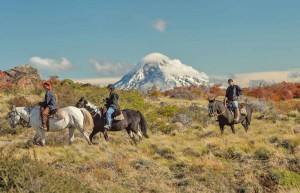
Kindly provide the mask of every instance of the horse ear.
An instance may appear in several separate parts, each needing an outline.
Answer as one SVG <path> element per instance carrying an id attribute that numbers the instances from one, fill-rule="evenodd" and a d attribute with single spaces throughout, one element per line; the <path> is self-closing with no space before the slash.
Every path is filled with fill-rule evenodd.
<path id="1" fill-rule="evenodd" d="M 81 97 L 79 101 L 80 102 L 82 102 L 84 98 L 85 97 Z"/>
<path id="2" fill-rule="evenodd" d="M 208 97 L 208 101 L 214 101 L 216 99 L 217 95 L 211 94 L 209 94 Z"/>
<path id="3" fill-rule="evenodd" d="M 14 104 L 12 107 L 12 110 L 16 110 L 16 106 Z"/>
<path id="4" fill-rule="evenodd" d="M 84 100 L 84 104 L 87 104 L 88 103 L 87 100 Z"/>

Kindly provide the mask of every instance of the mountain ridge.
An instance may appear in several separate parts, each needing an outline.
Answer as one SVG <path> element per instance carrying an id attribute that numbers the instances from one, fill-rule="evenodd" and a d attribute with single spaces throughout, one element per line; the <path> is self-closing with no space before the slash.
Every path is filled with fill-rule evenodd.
<path id="1" fill-rule="evenodd" d="M 149 89 L 155 87 L 159 90 L 166 90 L 171 89 L 175 87 L 185 87 L 193 85 L 199 86 L 202 85 L 206 85 L 208 82 L 208 76 L 204 72 L 200 72 L 196 70 L 190 66 L 183 64 L 180 60 L 176 59 L 171 59 L 163 54 L 157 53 L 152 53 L 145 56 L 136 66 L 132 71 L 128 73 L 120 80 L 116 83 L 116 87 L 120 89 L 136 89 L 144 91 Z"/>

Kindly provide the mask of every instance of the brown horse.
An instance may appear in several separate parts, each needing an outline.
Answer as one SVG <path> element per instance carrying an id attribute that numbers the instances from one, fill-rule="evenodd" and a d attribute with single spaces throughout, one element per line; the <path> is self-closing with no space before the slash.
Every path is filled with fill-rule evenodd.
<path id="1" fill-rule="evenodd" d="M 133 141 L 135 144 L 136 142 L 135 138 L 133 134 L 133 133 L 137 134 L 141 140 L 144 137 L 148 138 L 146 121 L 143 116 L 141 112 L 129 109 L 125 109 L 121 111 L 123 112 L 124 120 L 119 121 L 113 120 L 112 122 L 111 129 L 108 131 L 119 131 L 125 129 L 130 137 Z M 103 109 L 96 106 L 82 97 L 78 102 L 77 101 L 76 107 L 80 108 L 84 108 L 88 110 L 91 114 L 93 118 L 94 123 L 94 127 L 92 132 L 89 137 L 91 142 L 94 135 L 95 135 L 99 132 L 102 132 L 106 140 L 108 140 L 108 135 L 107 131 L 104 127 L 105 123 L 105 117 L 103 114 Z M 140 125 L 141 129 L 141 133 L 138 129 Z"/>
<path id="2" fill-rule="evenodd" d="M 221 132 L 222 135 L 224 131 L 224 126 L 226 125 L 231 127 L 232 133 L 235 133 L 234 122 L 234 117 L 233 113 L 228 109 L 230 108 L 225 107 L 224 103 L 213 98 L 209 100 L 208 108 L 209 116 L 212 117 L 216 117 L 218 122 L 219 122 L 219 125 Z M 248 104 L 242 104 L 240 105 L 244 105 L 246 109 L 246 115 L 241 114 L 240 118 L 237 124 L 241 123 L 243 126 L 246 132 L 250 129 L 251 118 L 252 114 L 253 111 L 251 106 Z"/>

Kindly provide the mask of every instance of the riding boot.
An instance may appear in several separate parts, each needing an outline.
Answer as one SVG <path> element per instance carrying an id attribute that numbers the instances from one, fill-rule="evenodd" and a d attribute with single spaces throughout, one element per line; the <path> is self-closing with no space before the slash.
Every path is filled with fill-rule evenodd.
<path id="1" fill-rule="evenodd" d="M 240 118 L 240 113 L 239 109 L 235 109 L 234 118 L 234 123 L 238 123 Z"/>

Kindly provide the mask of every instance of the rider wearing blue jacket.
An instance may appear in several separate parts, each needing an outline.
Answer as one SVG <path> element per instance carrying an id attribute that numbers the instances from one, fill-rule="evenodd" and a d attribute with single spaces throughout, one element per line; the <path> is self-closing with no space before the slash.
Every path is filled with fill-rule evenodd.
<path id="1" fill-rule="evenodd" d="M 49 82 L 44 82 L 42 85 L 45 90 L 46 90 L 45 97 L 44 101 L 39 103 L 42 120 L 42 124 L 41 129 L 47 131 L 47 122 L 49 114 L 51 114 L 56 108 L 57 110 L 56 99 L 56 98 L 52 90 L 51 89 L 51 83 Z"/>

